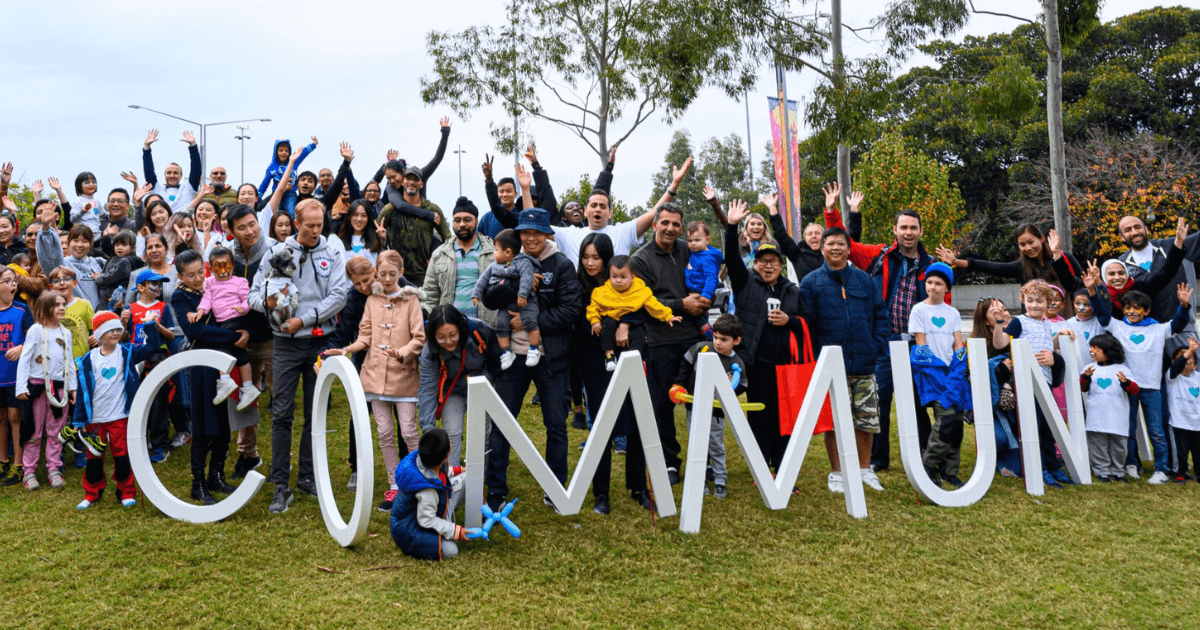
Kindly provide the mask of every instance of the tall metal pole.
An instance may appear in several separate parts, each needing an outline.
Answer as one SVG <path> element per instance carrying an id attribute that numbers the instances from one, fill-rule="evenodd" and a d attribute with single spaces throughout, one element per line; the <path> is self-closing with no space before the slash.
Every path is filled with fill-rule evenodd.
<path id="1" fill-rule="evenodd" d="M 842 44 L 842 33 L 843 27 L 841 5 L 841 0 L 831 0 L 831 45 L 833 57 L 832 79 L 833 87 L 838 92 L 845 90 L 845 68 Z M 844 222 L 849 223 L 849 208 L 848 197 L 851 191 L 850 166 L 850 158 L 849 149 L 844 141 L 839 141 L 837 148 L 837 176 L 841 189 L 840 199 Z"/>
<path id="2" fill-rule="evenodd" d="M 459 196 L 462 197 L 463 196 L 462 187 L 462 154 L 466 153 L 461 148 L 461 144 L 459 144 L 458 148 L 455 152 L 458 156 L 458 165 L 459 187 Z"/>
<path id="3" fill-rule="evenodd" d="M 245 183 L 246 181 L 244 175 L 244 141 L 252 138 L 245 133 L 249 126 L 243 126 L 239 125 L 238 128 L 241 133 L 234 138 L 240 141 L 241 149 L 241 177 L 240 182 Z"/>
<path id="4" fill-rule="evenodd" d="M 745 101 L 747 136 L 747 171 L 748 181 L 752 190 L 753 188 L 753 168 L 752 149 L 749 104 L 749 91 L 747 91 Z"/>

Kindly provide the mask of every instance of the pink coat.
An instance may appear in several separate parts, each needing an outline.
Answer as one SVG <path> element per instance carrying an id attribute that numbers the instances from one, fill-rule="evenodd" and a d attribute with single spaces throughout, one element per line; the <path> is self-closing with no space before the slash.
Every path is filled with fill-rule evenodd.
<path id="1" fill-rule="evenodd" d="M 421 309 L 420 292 L 414 287 L 404 287 L 394 299 L 379 295 L 373 295 L 367 298 L 359 328 L 358 342 L 367 344 L 368 348 L 360 375 L 365 393 L 401 397 L 417 397 L 419 385 L 418 359 L 425 342 L 424 317 Z M 397 350 L 402 358 L 398 359 L 387 354 L 388 349 Z"/>
<path id="2" fill-rule="evenodd" d="M 197 308 L 213 314 L 218 322 L 223 322 L 247 314 L 249 310 L 248 299 L 249 285 L 246 278 L 235 275 L 224 281 L 218 280 L 214 275 L 206 278 L 204 294 Z M 240 307 L 243 311 L 239 314 L 234 307 Z"/>

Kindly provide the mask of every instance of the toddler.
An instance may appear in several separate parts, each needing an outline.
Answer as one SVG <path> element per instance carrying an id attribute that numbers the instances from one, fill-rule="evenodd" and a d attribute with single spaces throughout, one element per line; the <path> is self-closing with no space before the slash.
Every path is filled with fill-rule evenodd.
<path id="1" fill-rule="evenodd" d="M 450 447 L 448 435 L 444 429 L 436 428 L 426 432 L 419 440 L 418 449 L 408 454 L 396 467 L 394 479 L 398 492 L 390 514 L 390 532 L 395 543 L 405 554 L 421 559 L 442 560 L 457 556 L 458 548 L 454 541 L 481 538 L 486 535 L 478 528 L 467 529 L 457 525 L 451 520 L 450 499 L 453 490 L 450 470 L 448 466 Z"/>
<path id="2" fill-rule="evenodd" d="M 507 370 L 515 360 L 516 356 L 510 349 L 511 328 L 509 310 L 519 310 L 522 325 L 529 337 L 529 348 L 525 365 L 531 367 L 538 365 L 541 353 L 541 337 L 537 321 L 539 310 L 534 290 L 534 275 L 540 271 L 540 261 L 522 252 L 518 233 L 508 228 L 497 234 L 494 244 L 494 261 L 481 274 L 472 295 L 472 302 L 477 308 L 482 300 L 487 308 L 492 308 L 491 299 L 484 300 L 485 291 L 494 296 L 502 291 L 511 295 L 515 284 L 517 298 L 499 306 L 495 330 L 502 353 L 500 361 L 502 369 Z"/>
<path id="3" fill-rule="evenodd" d="M 1184 484 L 1187 478 L 1188 458 L 1190 453 L 1194 472 L 1200 474 L 1200 375 L 1196 371 L 1196 353 L 1200 348 L 1200 344 L 1194 336 L 1188 336 L 1188 348 L 1180 348 L 1175 353 L 1174 360 L 1168 373 L 1168 392 L 1170 413 L 1170 424 L 1175 440 L 1177 457 L 1174 482 Z"/>
<path id="4" fill-rule="evenodd" d="M 1140 386 L 1128 376 L 1133 372 L 1124 363 L 1126 354 L 1120 342 L 1110 334 L 1105 333 L 1089 339 L 1090 356 L 1093 362 L 1088 365 L 1080 377 L 1081 389 L 1085 394 L 1087 405 L 1086 428 L 1090 463 L 1093 475 L 1101 482 L 1121 481 L 1128 483 L 1124 469 L 1127 448 L 1126 444 L 1130 399 L 1138 394 Z"/>
<path id="5" fill-rule="evenodd" d="M 609 263 L 609 278 L 603 285 L 592 292 L 591 301 L 586 310 L 587 321 L 592 324 L 592 334 L 601 336 L 601 347 L 605 354 L 605 367 L 608 372 L 616 369 L 615 336 L 620 319 L 626 315 L 643 308 L 653 317 L 672 326 L 683 319 L 679 316 L 675 316 L 671 310 L 656 299 L 643 280 L 633 275 L 630 256 L 620 255 L 612 258 Z"/>
<path id="6" fill-rule="evenodd" d="M 232 251 L 222 246 L 217 246 L 209 254 L 211 276 L 207 278 L 204 292 L 197 311 L 186 315 L 190 323 L 195 323 L 211 312 L 220 327 L 230 330 L 249 330 L 250 326 L 245 317 L 249 309 L 248 302 L 249 282 L 243 277 L 233 274 L 234 269 Z M 262 393 L 254 384 L 250 364 L 246 350 L 231 344 L 217 349 L 233 356 L 237 360 L 238 380 L 241 384 L 237 410 L 242 411 L 254 403 Z M 233 392 L 238 390 L 238 383 L 233 380 L 230 374 L 222 374 L 217 384 L 217 392 L 212 404 L 217 405 L 228 399 Z"/>
<path id="7" fill-rule="evenodd" d="M 709 226 L 704 221 L 693 221 L 687 225 L 687 245 L 690 251 L 689 261 L 685 273 L 687 291 L 698 294 L 711 302 L 719 282 L 719 272 L 724 260 L 721 251 L 711 245 Z M 689 321 L 696 324 L 704 335 L 712 340 L 711 328 L 707 319 L 707 314 L 689 316 Z"/>
<path id="8" fill-rule="evenodd" d="M 85 226 L 89 228 L 92 235 L 97 238 L 101 232 L 101 224 L 100 219 L 101 205 L 94 197 L 98 187 L 96 177 L 91 172 L 81 172 L 75 180 L 75 191 L 78 198 L 71 208 L 70 217 L 73 224 Z"/>
<path id="9" fill-rule="evenodd" d="M 267 190 L 273 182 L 275 187 L 280 186 L 285 172 L 289 170 L 292 149 L 289 140 L 283 139 L 275 142 L 273 159 L 266 171 L 264 179 L 257 190 L 260 199 L 267 198 Z M 284 192 L 279 208 L 294 217 L 294 210 L 297 199 L 297 194 L 294 189 Z M 292 167 L 298 168 L 302 162 L 317 146 L 317 138 L 312 136 L 312 143 L 304 147 Z"/>
<path id="10" fill-rule="evenodd" d="M 125 287 L 128 285 L 132 272 L 144 266 L 144 261 L 136 255 L 136 235 L 130 230 L 121 230 L 112 239 L 113 256 L 106 262 L 103 271 L 96 279 L 100 305 L 107 305 L 108 310 L 119 312 L 125 303 Z"/>

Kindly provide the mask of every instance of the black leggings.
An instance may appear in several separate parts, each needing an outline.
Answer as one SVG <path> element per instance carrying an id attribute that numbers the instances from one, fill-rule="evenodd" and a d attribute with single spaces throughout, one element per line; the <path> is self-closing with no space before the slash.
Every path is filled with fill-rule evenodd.
<path id="1" fill-rule="evenodd" d="M 748 366 L 747 400 L 762 403 L 766 406 L 762 411 L 749 411 L 748 421 L 757 443 L 770 468 L 777 472 L 791 436 L 780 435 L 780 425 L 776 365 L 760 360 Z"/>
<path id="2" fill-rule="evenodd" d="M 1175 440 L 1175 475 L 1182 478 L 1188 471 L 1188 458 L 1191 454 L 1192 470 L 1200 479 L 1200 431 L 1189 430 L 1176 427 L 1171 427 Z"/>

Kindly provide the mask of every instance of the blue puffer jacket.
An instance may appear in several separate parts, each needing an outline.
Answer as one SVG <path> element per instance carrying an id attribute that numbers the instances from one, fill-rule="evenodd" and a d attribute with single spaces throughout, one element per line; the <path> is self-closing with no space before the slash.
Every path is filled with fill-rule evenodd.
<path id="1" fill-rule="evenodd" d="M 861 270 L 849 266 L 836 272 L 826 263 L 803 278 L 800 291 L 811 318 L 820 346 L 841 346 L 847 375 L 866 375 L 874 373 L 876 358 L 885 350 L 889 331 L 886 306 L 871 277 Z"/>
<path id="2" fill-rule="evenodd" d="M 438 494 L 438 505 L 437 510 L 439 518 L 447 518 L 447 508 L 452 487 L 438 479 L 429 479 L 419 470 L 416 460 L 419 453 L 413 450 L 398 465 L 395 471 L 395 480 L 398 486 L 398 491 L 393 503 L 390 520 L 390 531 L 396 545 L 406 554 L 421 559 L 441 560 L 441 538 L 437 532 L 420 526 L 417 521 L 418 492 L 427 489 L 435 489 Z"/>

